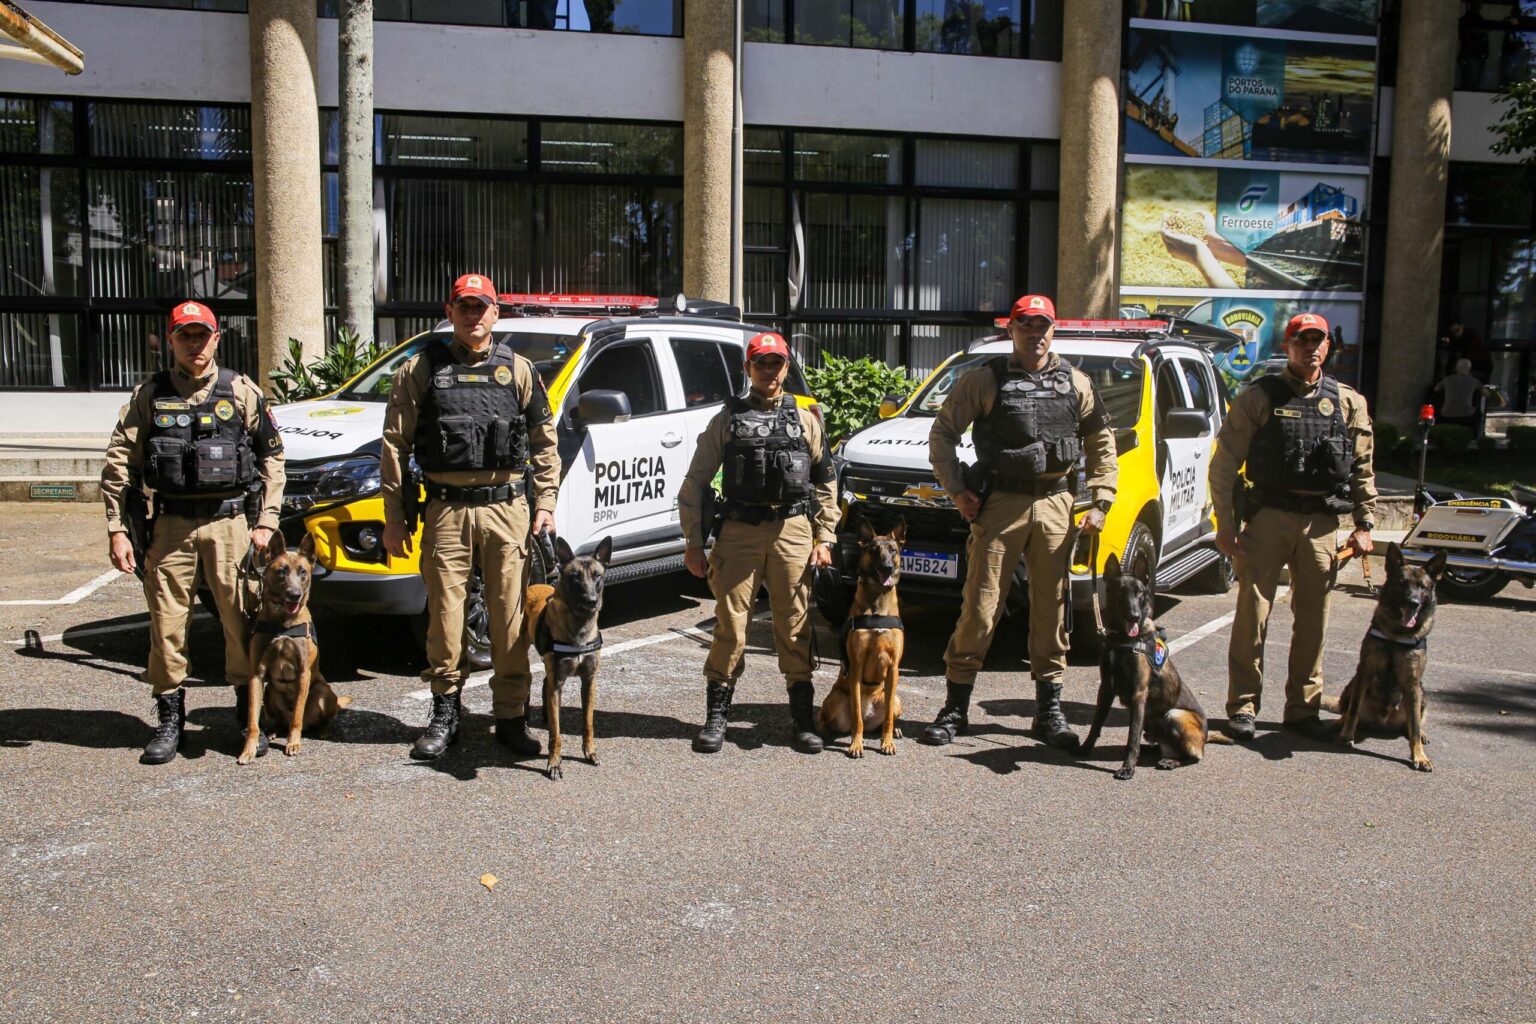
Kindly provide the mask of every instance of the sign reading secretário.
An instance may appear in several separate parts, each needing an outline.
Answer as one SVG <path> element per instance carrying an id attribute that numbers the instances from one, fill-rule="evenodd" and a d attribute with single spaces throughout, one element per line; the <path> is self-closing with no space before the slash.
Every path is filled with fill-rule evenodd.
<path id="1" fill-rule="evenodd" d="M 32 484 L 29 488 L 29 496 L 31 500 L 74 500 L 77 496 L 76 484 L 71 483 L 66 484 Z"/>

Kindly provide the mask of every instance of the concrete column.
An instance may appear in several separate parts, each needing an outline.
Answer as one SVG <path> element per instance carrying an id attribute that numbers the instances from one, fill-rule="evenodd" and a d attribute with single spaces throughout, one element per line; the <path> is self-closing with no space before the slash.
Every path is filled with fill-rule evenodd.
<path id="1" fill-rule="evenodd" d="M 1122 10 L 1120 0 L 1064 0 L 1064 33 L 1060 96 L 1060 198 L 1056 308 L 1062 317 L 1099 317 L 1113 315 L 1119 303 L 1116 263 L 1118 224 L 1119 135 L 1122 110 L 1119 96 Z"/>
<path id="2" fill-rule="evenodd" d="M 357 332 L 359 348 L 370 345 L 374 336 L 374 262 L 373 189 L 374 149 L 373 0 L 342 0 L 339 28 L 339 119 L 340 123 L 339 190 L 341 209 L 338 280 L 339 322 Z"/>
<path id="3" fill-rule="evenodd" d="M 1438 322 L 1447 176 L 1451 137 L 1451 115 L 1459 6 L 1439 0 L 1402 0 L 1398 75 L 1395 85 L 1385 271 L 1375 417 L 1405 428 L 1414 422 L 1426 388 L 1432 383 Z"/>
<path id="4" fill-rule="evenodd" d="M 737 232 L 733 230 L 732 186 L 736 149 L 734 141 L 736 24 L 735 0 L 697 0 L 684 6 L 684 256 L 683 291 L 690 297 L 726 301 L 734 294 L 732 275 Z"/>
<path id="5" fill-rule="evenodd" d="M 267 371 L 282 364 L 290 337 L 300 339 L 308 356 L 321 356 L 325 343 L 321 232 L 322 226 L 318 106 L 316 82 L 316 17 L 314 0 L 249 0 L 256 255 L 259 381 L 265 386 Z"/>

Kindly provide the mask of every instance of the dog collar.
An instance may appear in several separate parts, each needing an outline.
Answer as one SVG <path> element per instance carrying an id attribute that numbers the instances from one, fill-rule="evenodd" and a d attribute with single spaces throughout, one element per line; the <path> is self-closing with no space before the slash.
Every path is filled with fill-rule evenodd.
<path id="1" fill-rule="evenodd" d="M 1427 635 L 1421 636 L 1415 639 L 1403 639 L 1389 635 L 1374 626 L 1368 630 L 1368 636 L 1385 641 L 1417 651 L 1427 649 Z"/>
<path id="2" fill-rule="evenodd" d="M 1167 660 L 1169 651 L 1165 632 L 1162 627 L 1154 627 L 1153 632 L 1143 636 L 1131 637 L 1124 634 L 1107 634 L 1106 639 L 1106 646 L 1119 649 L 1130 650 L 1148 659 L 1154 668 L 1161 668 Z"/>
<path id="3" fill-rule="evenodd" d="M 254 633 L 279 637 L 314 640 L 316 634 L 312 621 L 284 627 L 280 623 L 263 620 L 258 620 L 253 629 Z"/>
<path id="4" fill-rule="evenodd" d="M 600 650 L 603 645 L 603 638 L 600 630 L 594 641 L 583 644 L 574 644 L 555 640 L 547 624 L 547 618 L 541 616 L 535 631 L 534 642 L 535 648 L 541 656 L 548 655 L 552 653 L 564 656 L 583 656 Z"/>
<path id="5" fill-rule="evenodd" d="M 862 615 L 849 618 L 848 630 L 875 630 L 904 629 L 902 620 L 899 616 L 885 615 Z"/>

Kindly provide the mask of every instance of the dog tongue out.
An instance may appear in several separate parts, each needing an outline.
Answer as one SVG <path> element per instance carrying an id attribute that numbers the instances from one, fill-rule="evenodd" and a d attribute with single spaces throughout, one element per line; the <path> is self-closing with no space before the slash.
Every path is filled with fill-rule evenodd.
<path id="1" fill-rule="evenodd" d="M 1418 609 L 1416 608 L 1407 615 L 1404 620 L 1404 627 L 1408 629 L 1412 629 L 1416 627 L 1418 615 Z"/>
<path id="2" fill-rule="evenodd" d="M 1131 637 L 1135 637 L 1139 636 L 1140 628 L 1139 623 L 1132 623 L 1127 631 L 1127 635 Z"/>
<path id="3" fill-rule="evenodd" d="M 286 613 L 290 616 L 297 614 L 302 604 L 301 600 L 292 602 L 285 602 L 284 605 Z"/>

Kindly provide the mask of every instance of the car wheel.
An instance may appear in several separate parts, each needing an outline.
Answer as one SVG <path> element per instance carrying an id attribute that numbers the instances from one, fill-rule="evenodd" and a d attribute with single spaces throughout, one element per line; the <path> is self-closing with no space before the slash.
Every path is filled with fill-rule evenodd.
<path id="1" fill-rule="evenodd" d="M 1447 567 L 1437 587 L 1439 593 L 1454 600 L 1470 602 L 1488 599 L 1503 589 L 1510 579 L 1504 574 L 1494 570 L 1456 569 Z"/>
<path id="2" fill-rule="evenodd" d="M 1235 568 L 1230 557 L 1220 554 L 1216 561 L 1198 573 L 1193 581 L 1201 593 L 1221 595 L 1229 593 L 1236 582 Z"/>
<path id="3" fill-rule="evenodd" d="M 1130 532 L 1121 560 L 1122 566 L 1127 567 L 1132 574 L 1155 591 L 1156 572 L 1158 557 L 1158 552 L 1154 537 L 1149 527 L 1144 522 L 1137 522 Z"/>

